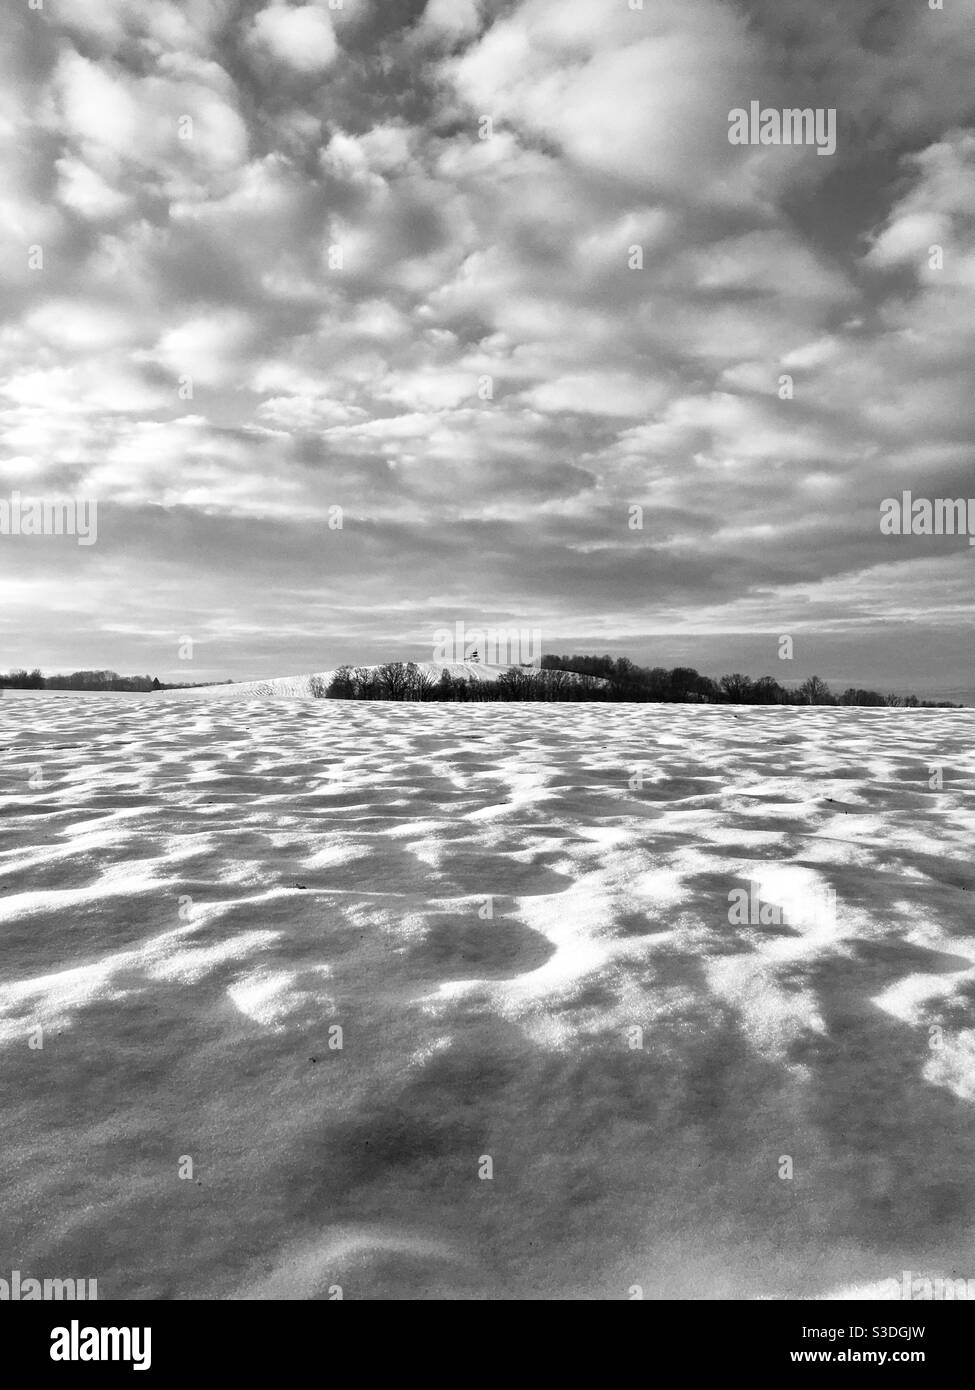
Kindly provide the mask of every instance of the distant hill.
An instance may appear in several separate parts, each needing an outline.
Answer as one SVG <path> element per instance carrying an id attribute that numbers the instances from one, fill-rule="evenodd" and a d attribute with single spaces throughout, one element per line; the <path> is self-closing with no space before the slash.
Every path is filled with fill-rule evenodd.
<path id="1" fill-rule="evenodd" d="M 274 697 L 312 698 L 315 694 L 314 686 L 318 684 L 320 689 L 326 689 L 335 674 L 335 669 L 313 673 L 229 684 L 158 691 L 159 699 L 229 699 L 233 700 Z M 433 682 L 437 682 L 445 670 L 454 679 L 466 679 L 479 683 L 494 683 L 501 675 L 514 668 L 507 665 L 492 665 L 478 662 L 466 661 L 462 662 L 415 662 L 415 666 Z M 361 671 L 375 672 L 381 669 L 381 664 L 356 668 Z M 571 678 L 576 673 L 566 673 Z"/>

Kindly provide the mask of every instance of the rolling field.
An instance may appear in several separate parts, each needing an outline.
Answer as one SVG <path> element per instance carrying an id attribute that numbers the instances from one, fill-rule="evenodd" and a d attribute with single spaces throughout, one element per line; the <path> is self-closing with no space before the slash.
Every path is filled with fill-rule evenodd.
<path id="1" fill-rule="evenodd" d="M 538 1298 L 878 1297 L 901 1272 L 974 1277 L 975 1143 L 975 720 L 969 711 L 564 704 L 444 705 L 68 696 L 21 692 L 0 700 L 0 1165 L 0 1272 L 98 1279 L 99 1297 Z"/>

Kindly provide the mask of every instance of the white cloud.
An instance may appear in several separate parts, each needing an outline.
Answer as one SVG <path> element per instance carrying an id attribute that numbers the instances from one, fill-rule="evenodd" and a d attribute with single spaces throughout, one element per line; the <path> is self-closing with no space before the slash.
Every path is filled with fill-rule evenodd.
<path id="1" fill-rule="evenodd" d="M 196 314 L 164 332 L 154 350 L 145 356 L 168 368 L 176 379 L 185 375 L 204 386 L 241 386 L 247 351 L 256 337 L 256 329 L 246 314 L 235 309 Z"/>
<path id="2" fill-rule="evenodd" d="M 140 77 L 67 51 L 55 70 L 45 123 L 63 130 L 72 149 L 60 160 L 61 190 L 68 203 L 91 216 L 121 210 L 120 202 L 141 191 L 154 191 L 170 198 L 213 196 L 215 179 L 235 172 L 247 160 L 248 130 L 235 105 L 235 93 L 229 78 L 217 64 L 196 64 L 181 72 L 176 65 L 161 64 L 158 73 Z"/>
<path id="3" fill-rule="evenodd" d="M 476 0 L 428 0 L 419 27 L 419 32 L 424 35 L 441 36 L 451 40 L 465 39 L 477 35 L 481 22 L 480 7 Z"/>
<path id="4" fill-rule="evenodd" d="M 499 128 L 512 124 L 547 138 L 592 169 L 638 181 L 646 187 L 678 187 L 692 197 L 705 192 L 707 183 L 723 173 L 727 162 L 727 114 L 740 90 L 754 87 L 754 53 L 743 21 L 731 7 L 704 0 L 656 0 L 640 11 L 577 0 L 528 0 L 491 29 L 450 68 L 459 93 L 478 114 L 491 115 Z"/>
<path id="5" fill-rule="evenodd" d="M 912 185 L 891 209 L 884 225 L 875 233 L 864 263 L 878 269 L 912 265 L 929 284 L 960 283 L 971 284 L 972 257 L 968 250 L 971 226 L 975 223 L 975 131 L 953 131 L 948 137 L 905 159 L 905 166 L 915 178 Z M 935 246 L 944 251 L 944 266 L 931 273 L 930 254 Z"/>
<path id="6" fill-rule="evenodd" d="M 593 370 L 589 372 L 556 377 L 525 392 L 525 399 L 539 411 L 559 413 L 563 412 L 626 417 L 646 415 L 662 402 L 666 393 L 661 383 L 621 372 L 616 373 Z"/>
<path id="7" fill-rule="evenodd" d="M 140 327 L 135 316 L 120 306 L 113 306 L 99 300 L 61 298 L 47 301 L 29 313 L 23 322 L 25 330 L 47 344 L 78 353 L 90 358 L 92 354 L 135 340 L 140 336 Z"/>
<path id="8" fill-rule="evenodd" d="M 67 156 L 57 161 L 58 183 L 58 196 L 61 203 L 87 219 L 96 220 L 116 217 L 131 207 L 131 199 L 127 194 L 114 188 L 98 173 L 77 157 Z"/>
<path id="9" fill-rule="evenodd" d="M 337 44 L 331 19 L 327 9 L 314 5 L 292 7 L 283 3 L 273 3 L 255 16 L 250 33 L 251 43 L 255 48 L 268 54 L 274 59 L 302 73 L 322 72 L 331 65 L 337 55 Z"/>

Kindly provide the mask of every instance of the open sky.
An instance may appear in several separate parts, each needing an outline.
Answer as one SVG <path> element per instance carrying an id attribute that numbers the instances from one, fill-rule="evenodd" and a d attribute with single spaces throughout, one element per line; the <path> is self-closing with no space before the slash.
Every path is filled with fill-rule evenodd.
<path id="1" fill-rule="evenodd" d="M 0 497 L 95 499 L 98 543 L 81 547 L 72 536 L 0 536 L 0 666 L 104 667 L 183 680 L 270 675 L 392 658 L 430 659 L 436 629 L 462 621 L 541 629 L 545 651 L 610 650 L 655 664 L 744 671 L 975 699 L 972 627 L 975 550 L 964 537 L 882 536 L 879 504 L 889 496 L 975 498 L 975 0 L 655 0 L 475 0 L 272 0 L 11 0 L 1 17 Z M 837 109 L 837 149 L 729 144 L 729 111 L 750 104 Z M 778 660 L 780 635 L 794 637 L 795 661 Z"/>

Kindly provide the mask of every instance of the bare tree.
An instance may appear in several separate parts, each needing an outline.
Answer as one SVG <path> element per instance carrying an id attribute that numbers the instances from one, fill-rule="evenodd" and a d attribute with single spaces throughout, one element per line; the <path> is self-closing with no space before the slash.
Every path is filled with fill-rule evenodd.
<path id="1" fill-rule="evenodd" d="M 797 692 L 802 702 L 811 705 L 830 705 L 835 703 L 827 683 L 814 674 L 800 685 Z"/>
<path id="2" fill-rule="evenodd" d="M 749 703 L 753 690 L 753 683 L 750 678 L 739 673 L 722 676 L 719 685 L 724 699 L 731 703 Z"/>
<path id="3" fill-rule="evenodd" d="M 376 698 L 394 701 L 401 701 L 409 698 L 410 677 L 406 664 L 395 662 L 380 666 L 375 673 Z"/>
<path id="4" fill-rule="evenodd" d="M 353 699 L 357 697 L 358 691 L 352 668 L 346 665 L 338 668 L 334 673 L 328 687 L 327 696 L 331 699 Z"/>

